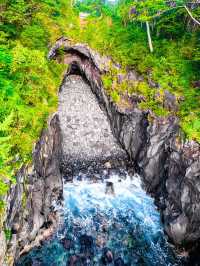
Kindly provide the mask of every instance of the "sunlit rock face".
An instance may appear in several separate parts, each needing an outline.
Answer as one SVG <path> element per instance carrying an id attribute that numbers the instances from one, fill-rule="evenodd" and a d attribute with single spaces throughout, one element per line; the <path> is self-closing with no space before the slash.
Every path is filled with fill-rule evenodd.
<path id="1" fill-rule="evenodd" d="M 48 241 L 40 248 L 35 249 L 17 263 L 18 266 L 33 265 L 56 265 L 63 266 L 68 265 L 72 266 L 79 265 L 112 265 L 116 266 L 123 265 L 131 266 L 136 265 L 170 265 L 182 265 L 182 262 L 174 256 L 174 252 L 167 242 L 164 235 L 160 221 L 159 214 L 154 205 L 153 199 L 148 196 L 142 188 L 139 176 L 130 176 L 124 171 L 119 172 L 111 172 L 109 176 L 101 176 L 99 180 L 94 182 L 94 180 L 81 173 L 75 177 L 73 183 L 66 183 L 64 186 L 64 200 L 63 221 L 56 235 Z M 112 189 L 109 188 L 112 183 Z"/>

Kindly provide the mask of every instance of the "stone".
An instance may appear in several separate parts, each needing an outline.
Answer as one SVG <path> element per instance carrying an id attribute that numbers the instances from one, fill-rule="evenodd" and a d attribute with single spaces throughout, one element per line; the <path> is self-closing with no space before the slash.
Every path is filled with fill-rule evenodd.
<path id="1" fill-rule="evenodd" d="M 107 181 L 106 182 L 106 187 L 105 194 L 110 194 L 114 195 L 114 186 L 113 182 Z"/>
<path id="2" fill-rule="evenodd" d="M 14 259 L 18 259 L 19 255 L 29 250 L 39 243 L 44 237 L 42 227 L 50 221 L 50 214 L 52 211 L 54 201 L 58 202 L 62 193 L 62 181 L 59 166 L 59 162 L 61 147 L 59 121 L 56 114 L 49 119 L 48 126 L 42 133 L 40 138 L 35 147 L 33 153 L 33 162 L 31 165 L 23 166 L 22 167 L 17 174 L 16 183 L 12 185 L 7 196 L 6 224 L 7 228 L 11 228 L 12 234 L 12 239 L 6 243 L 9 248 L 7 249 L 6 256 L 13 259 L 10 265 L 13 265 Z M 51 235 L 55 230 L 48 230 Z M 2 246 L 2 240 L 0 243 Z"/>
<path id="3" fill-rule="evenodd" d="M 150 78 L 148 78 L 148 83 L 151 89 L 152 88 L 158 88 L 161 86 L 156 82 L 155 82 Z"/>
<path id="4" fill-rule="evenodd" d="M 76 266 L 77 265 L 77 261 L 78 263 L 80 259 L 79 256 L 75 255 L 74 255 L 70 257 L 69 261 L 66 266 Z"/>
<path id="5" fill-rule="evenodd" d="M 74 176 L 70 175 L 65 176 L 67 175 L 63 176 L 64 181 L 67 182 L 72 182 L 73 181 L 73 177 Z"/>
<path id="6" fill-rule="evenodd" d="M 85 234 L 86 235 L 82 235 L 79 240 L 80 240 L 81 249 L 81 253 L 85 253 L 90 252 L 88 253 L 93 253 L 93 246 L 94 242 L 92 236 L 89 236 Z"/>
<path id="7" fill-rule="evenodd" d="M 165 108 L 169 111 L 176 111 L 174 112 L 178 111 L 178 108 L 176 96 L 172 94 L 172 93 L 167 90 L 164 90 L 164 103 L 163 101 L 164 108 Z"/>
<path id="8" fill-rule="evenodd" d="M 18 223 L 14 223 L 11 230 L 12 232 L 12 234 L 16 234 L 19 230 L 20 228 L 20 224 Z"/>
<path id="9" fill-rule="evenodd" d="M 107 162 L 104 164 L 105 168 L 110 169 L 112 168 L 111 162 L 107 161 L 109 162 Z"/>
<path id="10" fill-rule="evenodd" d="M 35 259 L 32 263 L 32 266 L 42 266 L 42 263 L 40 261 L 36 260 Z"/>
<path id="11" fill-rule="evenodd" d="M 114 266 L 125 266 L 125 264 L 122 258 L 118 257 L 120 258 L 117 258 L 114 262 Z"/>
<path id="12" fill-rule="evenodd" d="M 69 250 L 72 246 L 72 240 L 65 238 L 61 240 L 61 242 L 63 246 L 66 250 Z"/>
<path id="13" fill-rule="evenodd" d="M 108 248 L 104 248 L 103 252 L 102 261 L 104 265 L 106 265 L 113 262 L 113 255 L 112 251 Z"/>

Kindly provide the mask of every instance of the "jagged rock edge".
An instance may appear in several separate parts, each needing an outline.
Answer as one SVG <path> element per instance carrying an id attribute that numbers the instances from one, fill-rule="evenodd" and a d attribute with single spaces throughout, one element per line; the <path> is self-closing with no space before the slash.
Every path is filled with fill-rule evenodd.
<path id="1" fill-rule="evenodd" d="M 62 198 L 63 186 L 62 179 L 59 168 L 59 164 L 61 152 L 61 138 L 58 114 L 54 114 L 48 121 L 48 127 L 44 129 L 39 140 L 36 144 L 33 153 L 33 163 L 30 165 L 24 165 L 17 174 L 16 184 L 11 184 L 11 187 L 6 199 L 7 206 L 4 224 L 6 228 L 10 228 L 12 234 L 10 240 L 6 240 L 3 230 L 0 235 L 0 244 L 4 247 L 0 265 L 12 265 L 17 258 L 24 253 L 28 252 L 32 248 L 41 244 L 39 243 L 49 237 L 56 229 L 59 217 L 56 210 L 55 206 L 61 203 Z"/>
<path id="2" fill-rule="evenodd" d="M 153 195 L 160 210 L 165 230 L 171 241 L 177 245 L 188 247 L 193 243 L 200 239 L 200 230 L 198 226 L 200 222 L 200 189 L 196 185 L 200 176 L 200 145 L 193 141 L 185 141 L 179 125 L 177 116 L 170 116 L 163 118 L 154 116 L 152 120 L 148 121 L 148 113 L 137 108 L 130 110 L 120 110 L 106 95 L 100 75 L 109 71 L 109 66 L 116 67 L 110 58 L 103 57 L 101 63 L 101 56 L 84 44 L 71 45 L 61 39 L 50 51 L 49 58 L 56 58 L 57 49 L 62 46 L 68 57 L 66 62 L 70 67 L 66 75 L 73 74 L 74 66 L 78 68 L 81 74 L 86 78 L 90 85 L 93 92 L 96 95 L 100 105 L 106 112 L 110 121 L 113 132 L 124 149 L 126 150 L 134 164 L 135 169 L 141 174 L 147 191 Z"/>

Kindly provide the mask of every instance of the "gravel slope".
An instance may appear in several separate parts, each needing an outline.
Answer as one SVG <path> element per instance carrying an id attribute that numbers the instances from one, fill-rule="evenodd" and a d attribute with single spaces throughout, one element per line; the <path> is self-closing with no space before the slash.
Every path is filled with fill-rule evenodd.
<path id="1" fill-rule="evenodd" d="M 95 96 L 92 92 L 88 84 L 78 75 L 72 75 L 67 77 L 61 88 L 59 96 L 59 104 L 58 113 L 59 115 L 63 140 L 62 147 L 63 145 L 63 157 L 66 161 L 74 159 L 80 161 L 89 161 L 96 160 L 103 161 L 113 158 L 126 157 L 125 152 L 121 149 L 113 135 L 106 114 L 101 109 Z"/>

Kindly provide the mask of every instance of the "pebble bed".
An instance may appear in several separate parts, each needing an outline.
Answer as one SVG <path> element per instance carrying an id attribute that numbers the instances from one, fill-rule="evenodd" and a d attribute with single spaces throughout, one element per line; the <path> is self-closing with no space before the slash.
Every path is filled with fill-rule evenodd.
<path id="1" fill-rule="evenodd" d="M 124 151 L 118 144 L 112 133 L 109 122 L 105 113 L 100 107 L 95 95 L 93 94 L 89 85 L 85 82 L 81 76 L 75 75 L 69 75 L 65 80 L 60 90 L 59 97 L 59 104 L 58 111 L 60 122 L 63 141 L 63 158 L 67 163 L 69 160 L 84 161 L 101 160 L 103 161 L 118 157 L 126 157 L 126 153 Z"/>

